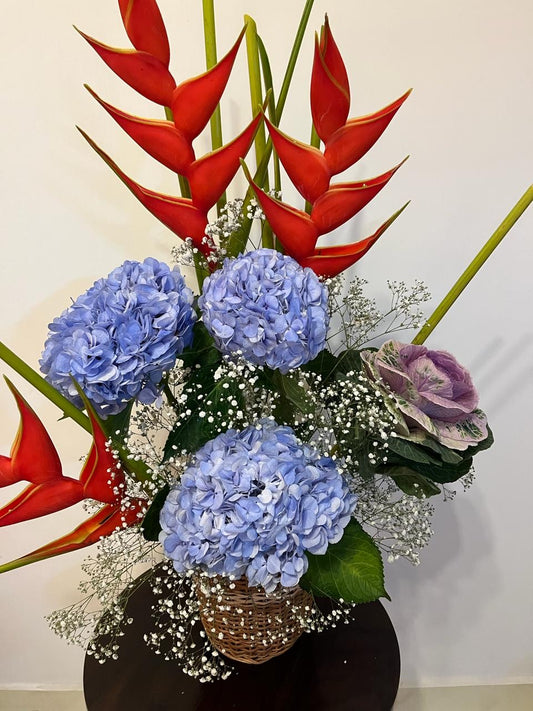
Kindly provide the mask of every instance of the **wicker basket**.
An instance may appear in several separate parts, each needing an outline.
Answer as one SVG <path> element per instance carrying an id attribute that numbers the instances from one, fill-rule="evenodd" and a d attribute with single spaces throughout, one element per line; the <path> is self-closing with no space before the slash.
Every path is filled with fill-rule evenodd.
<path id="1" fill-rule="evenodd" d="M 291 648 L 303 632 L 303 621 L 314 605 L 312 597 L 299 587 L 285 588 L 279 587 L 274 594 L 267 595 L 261 587 L 250 588 L 245 577 L 232 581 L 221 577 L 213 578 L 201 577 L 196 580 L 197 595 L 200 603 L 200 617 L 208 638 L 216 649 L 233 660 L 250 664 L 261 664 Z"/>

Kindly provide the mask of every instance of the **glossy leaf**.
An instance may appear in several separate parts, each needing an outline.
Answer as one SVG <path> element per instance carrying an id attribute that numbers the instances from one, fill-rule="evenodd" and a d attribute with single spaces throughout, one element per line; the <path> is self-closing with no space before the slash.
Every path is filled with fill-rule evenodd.
<path id="1" fill-rule="evenodd" d="M 311 218 L 317 227 L 319 234 L 325 234 L 342 225 L 370 202 L 385 186 L 401 165 L 401 164 L 381 175 L 371 179 L 349 183 L 342 183 L 334 185 L 314 203 L 311 213 Z"/>
<path id="2" fill-rule="evenodd" d="M 61 463 L 56 449 L 44 426 L 36 414 L 13 384 L 5 377 L 7 384 L 15 398 L 20 415 L 20 421 L 17 433 L 11 449 L 10 457 L 0 456 L 0 486 L 6 486 L 16 482 L 24 480 L 37 484 L 53 479 L 59 479 L 62 475 Z"/>
<path id="3" fill-rule="evenodd" d="M 245 170 L 246 175 L 254 191 L 258 201 L 272 229 L 290 256 L 298 260 L 302 257 L 307 256 L 312 253 L 315 244 L 318 237 L 318 230 L 309 216 L 302 211 L 292 207 L 272 197 L 259 188 L 252 179 L 249 172 Z"/>
<path id="4" fill-rule="evenodd" d="M 193 204 L 199 209 L 206 212 L 214 205 L 225 190 L 239 168 L 241 159 L 245 157 L 252 143 L 262 117 L 260 113 L 250 122 L 247 128 L 232 141 L 195 161 L 189 168 L 187 173 L 192 197 Z"/>
<path id="5" fill-rule="evenodd" d="M 165 484 L 163 488 L 158 491 L 144 517 L 142 524 L 143 537 L 149 541 L 157 541 L 160 533 L 162 529 L 160 523 L 160 513 L 170 490 L 170 484 Z"/>
<path id="6" fill-rule="evenodd" d="M 10 502 L 0 509 L 0 527 L 14 524 L 46 515 L 69 507 L 84 499 L 83 489 L 79 481 L 65 477 L 59 477 L 37 484 L 31 484 Z"/>
<path id="7" fill-rule="evenodd" d="M 314 203 L 316 199 L 328 189 L 331 174 L 323 154 L 317 149 L 291 138 L 282 132 L 265 118 L 270 135 L 275 149 L 289 177 L 299 192 L 307 201 Z"/>
<path id="8" fill-rule="evenodd" d="M 325 278 L 329 278 L 337 275 L 354 264 L 363 256 L 364 256 L 373 245 L 385 231 L 403 211 L 407 205 L 407 203 L 376 230 L 373 234 L 366 238 L 357 242 L 350 244 L 327 247 L 320 247 L 316 248 L 312 255 L 298 260 L 302 267 L 310 267 L 317 275 Z"/>
<path id="9" fill-rule="evenodd" d="M 191 238 L 195 246 L 207 256 L 211 253 L 209 247 L 203 243 L 207 221 L 207 216 L 193 205 L 191 200 L 183 198 L 178 198 L 154 192 L 141 186 L 127 176 L 107 154 L 95 144 L 93 140 L 80 129 L 78 129 L 91 146 L 102 158 L 144 206 L 158 219 L 182 239 Z"/>
<path id="10" fill-rule="evenodd" d="M 335 131 L 328 139 L 325 146 L 324 156 L 332 175 L 340 173 L 355 163 L 372 147 L 382 134 L 400 107 L 410 94 L 411 89 L 397 100 L 376 113 L 348 120 L 346 124 Z"/>
<path id="11" fill-rule="evenodd" d="M 194 150 L 191 145 L 170 121 L 149 119 L 143 118 L 126 113 L 102 100 L 90 87 L 86 86 L 90 93 L 132 139 L 151 156 L 174 172 L 185 175 L 195 158 Z"/>
<path id="12" fill-rule="evenodd" d="M 204 128 L 219 102 L 228 80 L 241 42 L 247 28 L 243 28 L 237 40 L 230 51 L 215 65 L 205 73 L 179 84 L 174 90 L 170 104 L 173 114 L 176 128 L 191 142 Z"/>
<path id="13" fill-rule="evenodd" d="M 383 565 L 380 552 L 373 540 L 362 528 L 360 524 L 352 519 L 346 528 L 340 542 L 329 546 L 324 556 L 307 554 L 309 565 L 308 571 L 300 581 L 301 586 L 317 595 L 326 596 L 337 600 L 342 599 L 346 602 L 359 603 L 371 602 L 381 597 L 389 598 L 384 587 Z"/>
<path id="14" fill-rule="evenodd" d="M 79 32 L 109 67 L 115 73 L 130 86 L 148 99 L 164 106 L 170 105 L 176 84 L 167 67 L 153 55 L 143 51 L 114 48 L 99 42 L 93 38 L 78 30 Z"/>
<path id="15" fill-rule="evenodd" d="M 131 42 L 136 49 L 151 54 L 168 67 L 170 54 L 168 38 L 164 24 L 157 4 L 155 0 L 119 0 L 119 7 L 125 29 Z"/>
<path id="16" fill-rule="evenodd" d="M 311 107 L 313 122 L 318 135 L 325 143 L 333 133 L 345 124 L 349 113 L 350 101 L 349 91 L 338 81 L 327 66 L 320 48 L 318 37 L 315 37 L 315 50 L 311 81 Z"/>

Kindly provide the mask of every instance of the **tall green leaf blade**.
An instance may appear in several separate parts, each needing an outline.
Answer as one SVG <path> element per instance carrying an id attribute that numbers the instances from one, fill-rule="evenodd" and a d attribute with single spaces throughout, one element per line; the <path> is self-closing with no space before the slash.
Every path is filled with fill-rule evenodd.
<path id="1" fill-rule="evenodd" d="M 370 536 L 364 531 L 358 522 L 352 519 L 346 528 L 342 539 L 337 543 L 329 546 L 324 556 L 307 554 L 309 565 L 307 572 L 300 582 L 301 586 L 314 594 L 355 603 L 364 603 L 373 601 L 381 597 L 390 599 L 384 587 L 384 570 L 380 552 Z"/>

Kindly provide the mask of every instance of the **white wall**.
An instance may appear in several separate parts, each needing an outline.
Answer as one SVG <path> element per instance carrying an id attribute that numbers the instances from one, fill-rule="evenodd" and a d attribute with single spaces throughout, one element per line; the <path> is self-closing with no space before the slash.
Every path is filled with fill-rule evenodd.
<path id="1" fill-rule="evenodd" d="M 423 279 L 431 286 L 436 304 L 531 181 L 533 111 L 531 37 L 533 6 L 530 0 L 354 0 L 316 0 L 310 27 L 318 29 L 326 9 L 352 79 L 352 116 L 368 113 L 393 100 L 411 85 L 416 89 L 384 136 L 349 177 L 376 175 L 410 154 L 410 160 L 364 214 L 351 223 L 344 237 L 369 230 L 410 198 L 410 208 L 357 267 L 379 295 L 386 279 Z M 36 366 L 48 322 L 91 283 L 127 258 L 166 257 L 175 238 L 141 208 L 74 130 L 75 122 L 83 126 L 132 176 L 157 190 L 172 191 L 175 179 L 133 145 L 83 90 L 85 81 L 113 104 L 131 112 L 158 117 L 159 112 L 116 79 L 71 27 L 72 23 L 108 44 L 127 46 L 116 2 L 63 0 L 50 3 L 3 0 L 1 51 L 2 153 L 1 171 L 2 259 L 0 266 L 1 339 Z M 387 567 L 387 584 L 394 601 L 386 606 L 396 626 L 402 651 L 404 685 L 533 681 L 531 592 L 532 484 L 529 449 L 533 369 L 532 289 L 531 284 L 533 210 L 529 210 L 429 341 L 432 346 L 452 351 L 472 372 L 497 439 L 494 448 L 477 459 L 478 480 L 473 489 L 450 504 L 439 504 L 435 522 L 436 535 L 419 568 L 399 563 Z M 42 615 L 75 599 L 81 554 L 73 554 L 3 575 L 0 581 L 0 615 L 3 643 L 0 655 L 0 685 L 80 686 L 83 653 L 65 646 L 47 628 Z M 277 53 L 271 60 L 278 87 L 302 2 L 237 0 L 219 4 L 221 49 L 229 47 L 238 32 L 244 11 L 255 17 L 267 45 Z M 179 80 L 202 71 L 200 1 L 160 0 L 173 46 L 173 71 Z M 1 560 L 9 560 L 72 528 L 82 516 L 75 510 L 1 530 Z M 89 439 L 74 424 L 55 422 L 55 410 L 14 377 L 52 431 L 68 474 L 75 475 Z M 313 39 L 308 34 L 282 128 L 306 141 L 310 130 L 307 97 Z M 0 387 L 0 452 L 7 454 L 18 422 L 15 406 L 5 386 Z M 243 52 L 224 107 L 228 137 L 242 124 L 238 86 L 244 83 Z M 2 491 L 4 501 L 14 492 Z"/>

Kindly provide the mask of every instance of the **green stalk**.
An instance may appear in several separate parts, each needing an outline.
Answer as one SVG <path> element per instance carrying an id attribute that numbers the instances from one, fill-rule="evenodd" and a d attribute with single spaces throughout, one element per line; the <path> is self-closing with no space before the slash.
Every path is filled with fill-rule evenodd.
<path id="1" fill-rule="evenodd" d="M 257 30 L 256 22 L 249 16 L 245 14 L 244 19 L 246 26 L 246 41 L 249 82 L 252 116 L 256 113 L 258 109 L 263 103 L 263 98 L 259 57 Z M 262 122 L 256 134 L 254 143 L 255 145 L 256 161 L 259 166 L 265 150 L 266 142 L 264 125 Z"/>
<path id="2" fill-rule="evenodd" d="M 413 344 L 422 344 L 434 329 L 458 297 L 466 287 L 498 245 L 529 206 L 533 200 L 533 186 L 530 186 L 495 231 L 490 238 L 456 282 L 412 341 Z"/>
<path id="3" fill-rule="evenodd" d="M 214 7 L 214 0 L 202 0 L 204 31 L 204 41 L 206 64 L 206 70 L 211 69 L 217 62 L 216 29 L 216 25 Z M 210 119 L 211 143 L 213 151 L 223 146 L 223 143 L 220 104 L 218 104 Z M 226 203 L 226 192 L 217 200 L 217 213 L 219 217 L 222 209 Z"/>
<path id="4" fill-rule="evenodd" d="M 63 412 L 64 416 L 72 419 L 84 429 L 92 435 L 92 430 L 89 418 L 66 398 L 62 395 L 38 373 L 21 359 L 4 344 L 0 342 L 0 359 L 1 359 L 53 403 Z"/>
<path id="5" fill-rule="evenodd" d="M 195 272 L 197 280 L 199 292 L 201 292 L 203 283 L 205 279 L 209 274 L 209 272 L 205 264 L 205 260 L 201 254 L 195 253 L 194 252 L 193 257 Z M 179 173 L 178 176 L 178 180 L 180 188 L 181 197 L 190 199 L 191 197 L 190 187 L 187 178 Z M 166 119 L 169 121 L 173 122 L 173 111 L 168 107 L 164 107 Z"/>
<path id="6" fill-rule="evenodd" d="M 244 19 L 247 27 L 246 34 L 247 59 L 252 115 L 263 105 L 263 97 L 262 90 L 258 40 L 256 22 L 249 16 L 245 14 Z M 266 140 L 264 123 L 261 123 L 259 127 L 254 141 L 256 158 L 256 165 L 260 164 L 265 153 L 266 145 Z M 270 226 L 266 221 L 263 226 L 261 242 L 263 247 L 269 248 L 273 248 L 273 235 Z M 265 189 L 268 190 L 269 181 L 267 174 L 264 184 Z"/>
<path id="7" fill-rule="evenodd" d="M 276 109 L 276 119 L 273 123 L 277 126 L 280 121 L 297 60 L 314 0 L 306 0 L 285 74 Z M 253 189 L 249 187 L 246 194 L 243 207 L 243 218 L 241 228 L 233 234 L 227 246 L 228 256 L 235 256 L 244 250 L 251 227 L 251 220 L 246 216 L 248 207 L 253 197 Z M 267 142 L 262 160 L 256 171 L 254 180 L 260 187 L 264 184 L 268 163 L 272 150 L 272 143 L 270 138 Z"/>
<path id="8" fill-rule="evenodd" d="M 277 120 L 276 126 L 278 125 L 283 111 L 296 63 L 306 29 L 309 17 L 315 0 L 307 0 L 304 8 L 287 68 L 283 81 L 276 110 Z"/>

